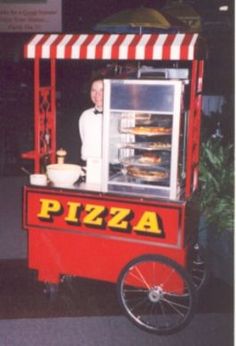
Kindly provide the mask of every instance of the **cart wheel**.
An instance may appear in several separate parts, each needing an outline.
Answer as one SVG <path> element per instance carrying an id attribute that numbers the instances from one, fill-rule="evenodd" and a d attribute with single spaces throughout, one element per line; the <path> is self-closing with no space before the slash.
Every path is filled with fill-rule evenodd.
<path id="1" fill-rule="evenodd" d="M 192 255 L 191 262 L 191 274 L 193 283 L 195 287 L 198 291 L 202 290 L 203 287 L 205 287 L 208 281 L 209 277 L 209 270 L 208 263 L 206 255 L 204 251 L 199 245 L 198 243 L 195 243 L 193 247 L 191 257 Z"/>
<path id="2" fill-rule="evenodd" d="M 117 287 L 118 298 L 120 303 L 126 314 L 136 326 L 147 331 L 161 335 L 174 333 L 178 331 L 188 324 L 193 316 L 196 302 L 195 289 L 191 279 L 186 271 L 174 261 L 162 256 L 156 255 L 145 255 L 131 261 L 121 272 L 118 280 Z"/>

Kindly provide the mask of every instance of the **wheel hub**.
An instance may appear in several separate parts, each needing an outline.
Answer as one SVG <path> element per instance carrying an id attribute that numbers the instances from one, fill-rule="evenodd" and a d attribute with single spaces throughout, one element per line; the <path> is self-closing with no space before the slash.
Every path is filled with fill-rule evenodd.
<path id="1" fill-rule="evenodd" d="M 161 288 L 159 287 L 152 287 L 149 291 L 148 296 L 151 302 L 155 303 L 159 302 L 163 295 L 163 292 Z"/>

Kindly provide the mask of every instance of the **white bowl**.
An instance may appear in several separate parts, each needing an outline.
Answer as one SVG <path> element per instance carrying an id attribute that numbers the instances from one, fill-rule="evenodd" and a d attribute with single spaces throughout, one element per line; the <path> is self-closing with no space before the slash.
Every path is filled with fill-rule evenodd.
<path id="1" fill-rule="evenodd" d="M 71 164 L 51 164 L 47 166 L 47 175 L 49 179 L 55 186 L 60 187 L 71 187 L 78 180 L 80 176 L 84 175 L 83 171 L 79 165 Z"/>
<path id="2" fill-rule="evenodd" d="M 47 184 L 47 178 L 46 174 L 31 174 L 29 178 L 30 178 L 30 184 L 35 185 L 42 186 L 46 186 Z"/>

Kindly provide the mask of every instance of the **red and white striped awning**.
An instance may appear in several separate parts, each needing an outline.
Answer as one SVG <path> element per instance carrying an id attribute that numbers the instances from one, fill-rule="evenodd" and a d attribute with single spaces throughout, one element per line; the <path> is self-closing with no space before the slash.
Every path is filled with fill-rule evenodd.
<path id="1" fill-rule="evenodd" d="M 101 60 L 191 60 L 200 58 L 198 55 L 200 51 L 199 46 L 199 35 L 190 33 L 165 34 L 144 34 L 140 35 L 134 34 L 36 34 L 24 48 L 24 55 L 26 58 L 39 59 L 78 59 Z"/>

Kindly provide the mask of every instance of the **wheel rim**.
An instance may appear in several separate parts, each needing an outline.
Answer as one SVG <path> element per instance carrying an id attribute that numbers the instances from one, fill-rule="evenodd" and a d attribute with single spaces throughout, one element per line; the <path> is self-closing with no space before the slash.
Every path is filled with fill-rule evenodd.
<path id="1" fill-rule="evenodd" d="M 188 278 L 175 262 L 155 256 L 153 257 L 143 257 L 126 267 L 120 278 L 120 287 L 119 287 L 121 303 L 127 315 L 137 326 L 150 332 L 161 334 L 169 334 L 178 330 L 187 324 L 193 314 L 194 298 L 193 286 Z"/>

